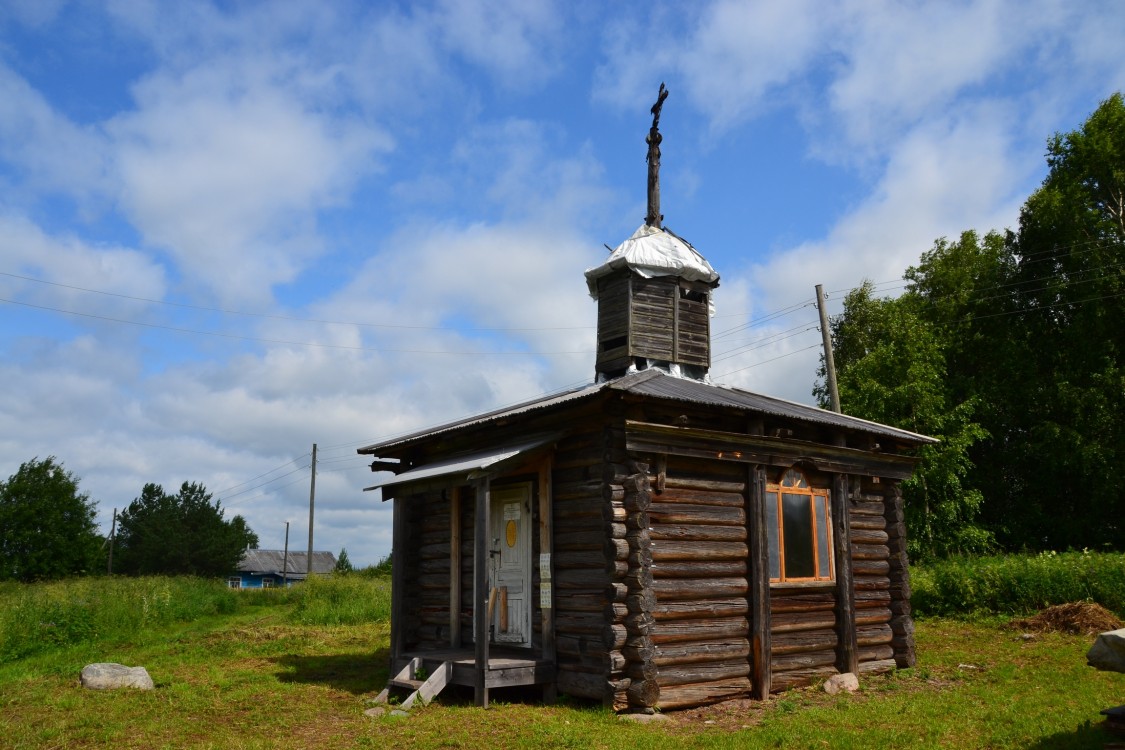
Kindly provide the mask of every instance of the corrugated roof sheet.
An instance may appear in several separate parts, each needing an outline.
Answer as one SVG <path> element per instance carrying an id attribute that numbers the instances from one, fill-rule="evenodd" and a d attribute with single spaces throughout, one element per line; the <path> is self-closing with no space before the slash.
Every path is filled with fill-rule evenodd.
<path id="1" fill-rule="evenodd" d="M 447 432 L 539 410 L 592 396 L 607 388 L 655 398 L 713 406 L 727 407 L 863 432 L 919 444 L 936 443 L 935 439 L 924 435 L 786 400 L 762 395 L 743 390 L 670 375 L 658 369 L 654 368 L 626 375 L 604 383 L 588 385 L 461 420 L 361 448 L 358 453 L 378 455 L 378 451 Z"/>
<path id="2" fill-rule="evenodd" d="M 283 565 L 285 561 L 285 550 L 250 549 L 246 551 L 238 568 L 241 572 L 284 574 Z M 329 573 L 333 571 L 337 562 L 334 553 L 327 551 L 313 551 L 312 572 L 320 574 Z M 293 577 L 301 577 L 306 574 L 308 552 L 288 551 L 288 576 Z"/>
<path id="3" fill-rule="evenodd" d="M 554 438 L 543 438 L 499 449 L 458 456 L 418 467 L 371 486 L 365 487 L 364 491 L 458 474 L 463 474 L 466 480 L 470 479 L 479 472 L 492 467 L 502 466 L 509 460 L 549 442 Z"/>

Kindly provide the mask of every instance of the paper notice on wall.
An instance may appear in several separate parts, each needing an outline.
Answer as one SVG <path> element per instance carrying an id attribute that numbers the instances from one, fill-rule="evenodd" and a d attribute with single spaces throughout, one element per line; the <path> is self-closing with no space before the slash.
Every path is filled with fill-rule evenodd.
<path id="1" fill-rule="evenodd" d="M 542 580 L 550 580 L 551 576 L 551 553 L 541 553 L 540 558 L 540 576 Z"/>
<path id="2" fill-rule="evenodd" d="M 503 519 L 506 521 L 511 520 L 519 520 L 521 516 L 521 504 L 517 502 L 515 503 L 504 503 Z"/>
<path id="3" fill-rule="evenodd" d="M 541 609 L 548 609 L 552 608 L 552 586 L 550 581 L 542 581 L 540 587 L 540 605 Z"/>

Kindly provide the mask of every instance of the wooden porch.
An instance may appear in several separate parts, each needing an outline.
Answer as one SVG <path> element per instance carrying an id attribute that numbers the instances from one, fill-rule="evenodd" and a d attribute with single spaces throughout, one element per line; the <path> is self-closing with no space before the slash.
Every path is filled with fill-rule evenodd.
<path id="1" fill-rule="evenodd" d="M 388 688 L 415 692 L 425 701 L 429 701 L 448 685 L 458 685 L 474 688 L 476 705 L 487 706 L 489 691 L 494 688 L 542 685 L 544 702 L 552 702 L 556 695 L 556 665 L 552 659 L 540 656 L 530 649 L 491 645 L 483 668 L 478 667 L 476 650 L 472 648 L 457 648 L 411 651 L 396 659 L 392 665 L 393 676 L 388 683 Z"/>

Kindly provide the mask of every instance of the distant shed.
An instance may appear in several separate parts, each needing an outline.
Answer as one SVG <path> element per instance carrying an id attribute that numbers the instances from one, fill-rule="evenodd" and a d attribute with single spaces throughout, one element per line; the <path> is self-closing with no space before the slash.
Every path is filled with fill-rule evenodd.
<path id="1" fill-rule="evenodd" d="M 910 452 L 934 439 L 900 429 L 709 382 L 711 295 L 720 277 L 693 247 L 660 225 L 650 180 L 650 220 L 586 277 L 599 306 L 595 383 L 363 448 L 375 471 L 395 472 L 377 486 L 394 505 L 391 646 L 392 674 L 421 668 L 445 682 L 474 686 L 478 703 L 487 704 L 492 687 L 540 684 L 548 700 L 558 691 L 602 701 L 621 712 L 686 707 L 744 695 L 758 697 L 840 672 L 873 673 L 915 664 L 901 487 L 916 463 Z"/>
<path id="2" fill-rule="evenodd" d="M 237 570 L 228 577 L 227 581 L 229 588 L 248 589 L 256 589 L 277 587 L 305 580 L 308 569 L 308 553 L 291 551 L 286 555 L 284 550 L 249 549 L 245 552 Z M 316 574 L 327 574 L 332 572 L 336 565 L 335 555 L 328 551 L 313 551 L 312 572 Z"/>

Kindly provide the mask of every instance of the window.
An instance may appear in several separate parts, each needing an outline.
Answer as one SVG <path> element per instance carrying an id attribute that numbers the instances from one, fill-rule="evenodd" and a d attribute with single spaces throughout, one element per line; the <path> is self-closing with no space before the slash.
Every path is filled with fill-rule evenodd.
<path id="1" fill-rule="evenodd" d="M 228 578 L 227 583 L 229 588 L 236 589 L 241 589 L 241 578 L 237 576 L 232 576 Z"/>
<path id="2" fill-rule="evenodd" d="M 791 468 L 784 473 L 779 482 L 767 484 L 765 495 L 765 511 L 770 577 L 771 582 L 832 581 L 834 577 L 828 489 L 811 488 L 803 473 Z"/>
<path id="3" fill-rule="evenodd" d="M 274 580 L 270 578 L 262 578 L 262 588 L 270 588 L 274 587 Z"/>

